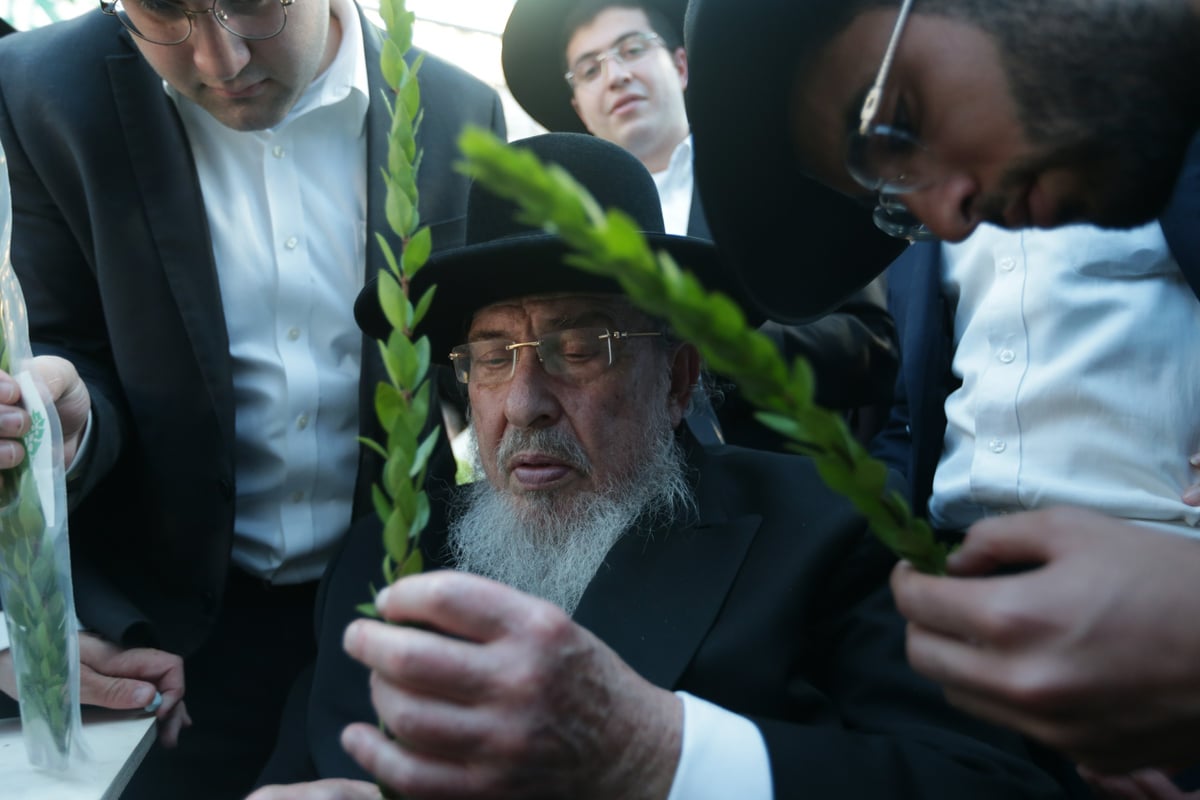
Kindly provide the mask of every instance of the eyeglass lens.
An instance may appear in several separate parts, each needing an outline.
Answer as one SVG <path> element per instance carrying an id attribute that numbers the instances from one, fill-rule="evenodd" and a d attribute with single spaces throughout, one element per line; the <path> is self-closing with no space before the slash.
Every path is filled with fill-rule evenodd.
<path id="1" fill-rule="evenodd" d="M 856 182 L 869 190 L 894 194 L 915 191 L 931 184 L 935 179 L 935 165 L 929 151 L 910 133 L 902 129 L 883 125 L 874 125 L 865 133 L 851 133 L 846 162 L 847 169 Z"/>
<path id="2" fill-rule="evenodd" d="M 882 193 L 878 199 L 878 205 L 873 214 L 873 221 L 878 229 L 895 238 L 905 239 L 911 242 L 936 240 L 937 238 L 917 217 L 913 215 L 895 194 Z"/>
<path id="3" fill-rule="evenodd" d="M 513 376 L 521 349 L 531 348 L 535 350 L 543 368 L 548 374 L 567 377 L 576 381 L 586 381 L 604 371 L 612 362 L 611 335 L 606 328 L 586 328 L 558 331 L 544 335 L 535 342 L 515 343 L 510 340 L 486 340 L 468 343 L 454 348 L 451 355 L 459 382 L 481 385 L 504 383 Z"/>
<path id="4" fill-rule="evenodd" d="M 647 54 L 658 38 L 657 35 L 635 32 L 625 36 L 606 51 L 586 56 L 578 60 L 566 77 L 569 83 L 573 86 L 593 84 L 601 75 L 603 70 L 603 62 L 611 58 L 622 64 L 627 64 L 638 60 Z"/>
<path id="5" fill-rule="evenodd" d="M 127 29 L 147 41 L 166 45 L 183 43 L 191 33 L 193 16 L 211 12 L 216 21 L 225 29 L 241 38 L 253 40 L 272 38 L 281 32 L 286 23 L 286 2 L 279 0 L 216 0 L 208 10 L 192 10 L 173 0 L 117 0 L 113 5 L 113 12 Z"/>

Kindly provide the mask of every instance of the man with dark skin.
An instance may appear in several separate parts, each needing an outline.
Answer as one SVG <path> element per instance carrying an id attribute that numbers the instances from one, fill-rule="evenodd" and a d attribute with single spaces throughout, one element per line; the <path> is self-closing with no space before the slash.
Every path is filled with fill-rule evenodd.
<path id="1" fill-rule="evenodd" d="M 1079 220 L 1126 227 L 1154 218 L 1172 195 L 1194 197 L 1200 184 L 1195 167 L 1179 172 L 1200 117 L 1200 5 L 1192 0 L 1129 2 L 816 2 L 700 0 L 691 6 L 687 42 L 692 67 L 689 109 L 696 145 L 696 173 L 710 221 L 716 240 L 738 263 L 748 289 L 777 316 L 803 318 L 823 310 L 886 266 L 904 245 L 875 231 L 872 223 L 902 237 L 933 236 L 959 242 L 984 220 L 1010 227 L 1051 227 Z M 1143 767 L 1176 767 L 1200 761 L 1200 639 L 1193 621 L 1200 612 L 1200 543 L 1153 533 L 1082 509 L 1062 508 L 995 517 L 974 525 L 950 563 L 951 577 L 925 577 L 902 563 L 891 581 L 901 610 L 909 619 L 908 654 L 915 668 L 942 683 L 953 703 L 1050 744 L 1092 771 L 1116 774 Z M 796 264 L 807 292 L 780 292 L 779 279 L 754 270 L 786 250 L 784 240 L 762 241 L 761 204 L 808 231 L 802 252 L 821 256 Z M 1197 204 L 1181 203 L 1163 225 L 1181 228 L 1179 264 L 1195 289 Z M 751 122 L 732 131 L 723 123 L 732 107 L 744 107 Z M 734 188 L 753 179 L 759 203 Z M 807 264 L 845 264 L 838 271 L 804 270 Z"/>

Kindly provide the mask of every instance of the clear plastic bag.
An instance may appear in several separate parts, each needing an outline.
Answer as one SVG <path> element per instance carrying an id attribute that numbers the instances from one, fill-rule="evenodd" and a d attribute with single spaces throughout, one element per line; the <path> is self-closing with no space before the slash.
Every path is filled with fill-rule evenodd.
<path id="1" fill-rule="evenodd" d="M 59 420 L 44 383 L 28 369 L 32 357 L 24 299 L 10 260 L 12 213 L 6 158 L 0 148 L 0 368 L 14 376 L 21 387 L 23 402 L 34 422 L 24 441 L 27 457 L 17 468 L 0 471 L 0 603 L 5 613 L 16 675 L 24 743 L 31 764 L 45 769 L 67 770 L 74 754 L 81 754 L 78 635 L 71 582 L 62 435 Z"/>

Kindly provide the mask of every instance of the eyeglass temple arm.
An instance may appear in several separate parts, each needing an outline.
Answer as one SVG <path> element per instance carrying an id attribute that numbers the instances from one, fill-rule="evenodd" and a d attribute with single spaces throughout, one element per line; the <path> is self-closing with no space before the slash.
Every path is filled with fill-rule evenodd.
<path id="1" fill-rule="evenodd" d="M 874 119 L 884 83 L 890 70 L 900 38 L 914 0 L 904 0 L 899 11 L 896 22 L 881 64 L 874 81 L 865 99 L 860 114 L 859 134 L 865 135 Z"/>

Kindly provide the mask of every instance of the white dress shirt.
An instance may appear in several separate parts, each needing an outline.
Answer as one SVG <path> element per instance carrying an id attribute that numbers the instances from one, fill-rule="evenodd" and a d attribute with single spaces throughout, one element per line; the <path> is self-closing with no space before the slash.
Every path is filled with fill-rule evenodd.
<path id="1" fill-rule="evenodd" d="M 686 235 L 690 219 L 693 191 L 693 169 L 692 138 L 689 133 L 673 150 L 666 169 L 652 174 L 659 193 L 666 233 L 676 235 Z"/>
<path id="2" fill-rule="evenodd" d="M 179 110 L 195 159 L 209 224 L 231 351 L 236 409 L 236 511 L 233 561 L 249 572 L 282 584 L 319 578 L 331 549 L 348 528 L 359 446 L 357 409 L 362 337 L 352 317 L 353 302 L 364 282 L 366 235 L 366 116 L 369 94 L 360 18 L 349 0 L 334 0 L 332 8 L 342 27 L 341 43 L 331 66 L 311 84 L 286 117 L 271 130 L 235 132 L 164 84 Z"/>
<path id="3" fill-rule="evenodd" d="M 985 515 L 1069 503 L 1172 531 L 1196 535 L 1200 511 L 1181 502 L 1180 495 L 1197 478 L 1188 457 L 1200 449 L 1200 306 L 1169 251 L 1159 225 L 1154 223 L 1129 231 L 1107 231 L 1087 226 L 1017 232 L 983 227 L 962 244 L 944 246 L 943 290 L 955 312 L 953 372 L 963 383 L 946 401 L 947 429 L 929 508 L 931 521 L 939 527 L 961 530 Z"/>

